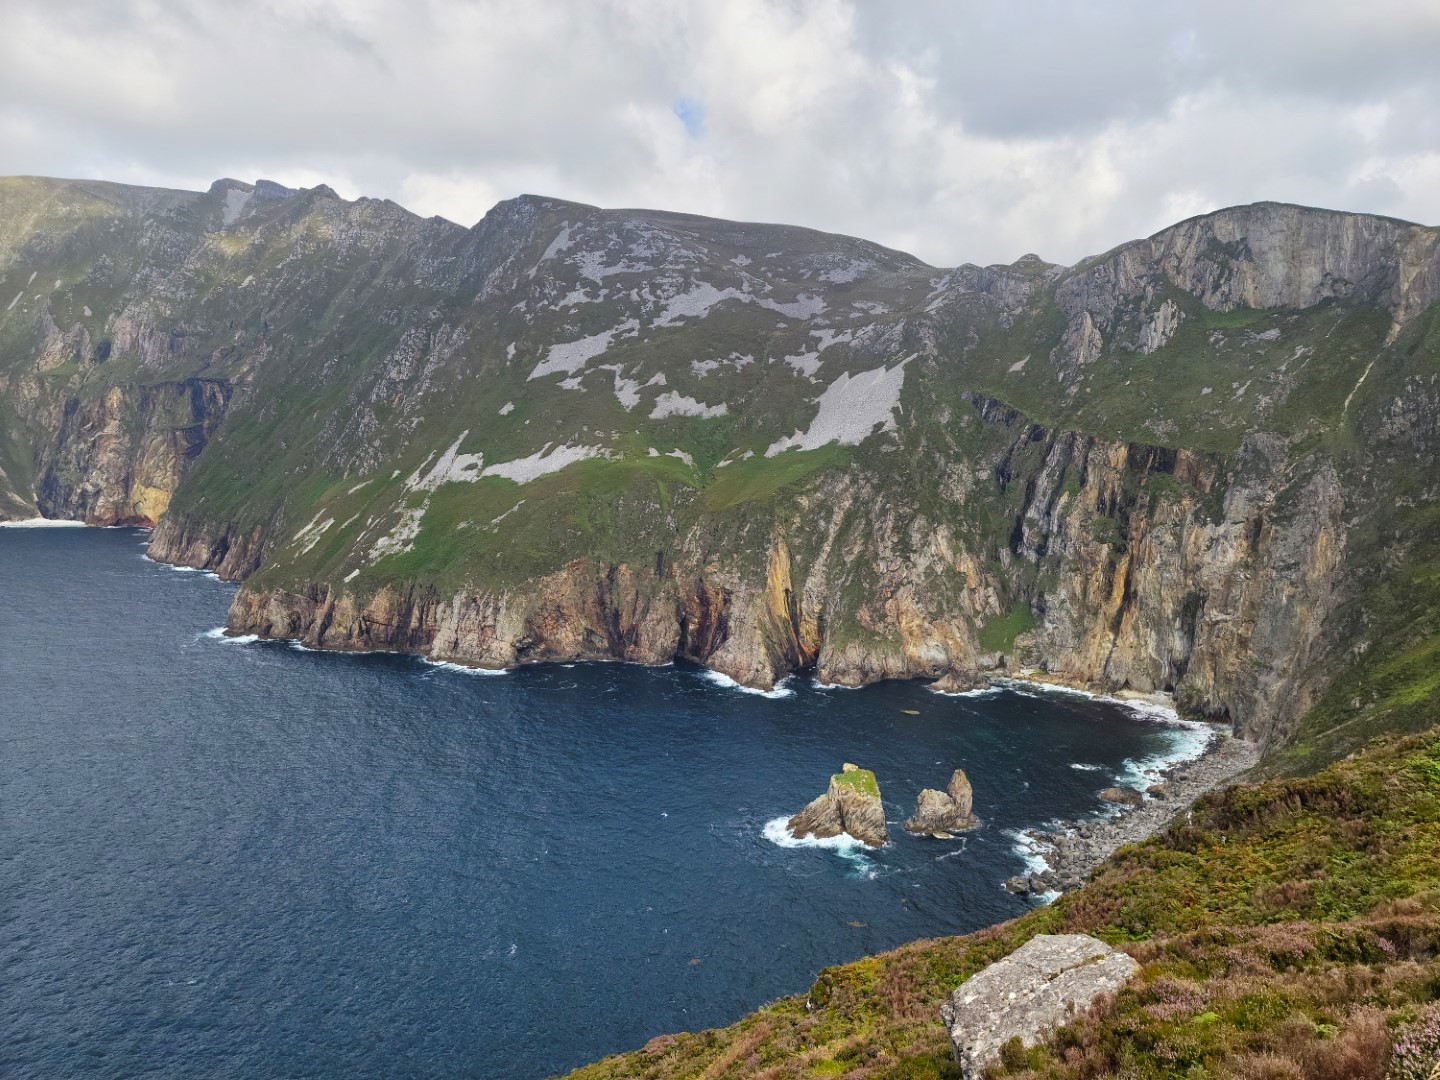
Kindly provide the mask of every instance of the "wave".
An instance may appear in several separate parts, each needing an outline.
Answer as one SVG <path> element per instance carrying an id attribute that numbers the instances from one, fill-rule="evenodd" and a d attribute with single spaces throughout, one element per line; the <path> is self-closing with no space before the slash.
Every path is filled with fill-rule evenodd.
<path id="1" fill-rule="evenodd" d="M 433 660 L 421 656 L 421 662 L 428 666 L 443 670 L 451 671 L 474 676 L 483 676 L 490 677 L 508 675 L 514 670 L 510 668 L 488 668 L 468 666 L 452 662 Z"/>
<path id="2" fill-rule="evenodd" d="M 1070 768 L 1082 771 L 1105 771 L 1105 766 L 1087 763 L 1076 762 L 1070 764 Z"/>
<path id="3" fill-rule="evenodd" d="M 819 838 L 808 835 L 803 838 L 796 838 L 790 832 L 788 826 L 789 816 L 780 816 L 769 821 L 762 827 L 762 834 L 765 839 L 779 847 L 787 849 L 810 848 L 831 851 L 850 863 L 867 878 L 873 879 L 879 876 L 879 869 L 872 864 L 868 854 L 871 849 L 862 842 L 844 833 L 829 838 Z"/>
<path id="4" fill-rule="evenodd" d="M 1003 834 L 1012 840 L 1012 852 L 1021 858 L 1025 865 L 1027 874 L 1039 874 L 1051 869 L 1045 854 L 1048 849 L 1026 833 L 1016 829 L 1003 830 Z"/>
<path id="5" fill-rule="evenodd" d="M 197 573 L 210 580 L 223 583 L 224 579 L 212 571 L 206 569 L 175 564 L 151 558 L 147 553 L 142 553 L 140 559 L 166 570 L 179 573 Z M 140 546 L 148 546 L 146 543 Z"/>
<path id="6" fill-rule="evenodd" d="M 1018 830 L 1010 829 L 1002 832 L 1013 841 L 1011 851 L 1021 858 L 1025 866 L 1025 876 L 1038 875 L 1050 870 L 1051 866 L 1045 856 L 1047 849 L 1028 835 Z M 1059 898 L 1061 891 L 1052 889 L 1040 894 L 1032 894 L 1032 898 L 1043 904 L 1048 904 Z"/>
<path id="7" fill-rule="evenodd" d="M 1163 780 L 1166 773 L 1177 766 L 1202 756 L 1215 736 L 1215 731 L 1207 726 L 1193 721 L 1171 720 L 1165 722 L 1170 744 L 1168 748 L 1142 758 L 1126 758 L 1116 779 L 1120 784 L 1142 790 Z"/>
<path id="8" fill-rule="evenodd" d="M 1072 686 L 1039 680 L 997 676 L 991 680 L 995 688 L 1008 690 L 1019 695 L 1034 698 L 1042 698 L 1048 696 L 1066 696 L 1117 704 L 1127 704 L 1122 700 Z"/>
<path id="9" fill-rule="evenodd" d="M 226 627 L 222 626 L 206 631 L 199 635 L 197 640 L 204 639 L 230 644 L 247 644 L 256 642 L 261 640 L 260 636 L 255 634 L 237 635 L 230 635 L 226 633 Z"/>
<path id="10" fill-rule="evenodd" d="M 88 527 L 85 522 L 72 520 L 41 518 L 37 518 L 9 521 L 0 521 L 0 528 L 30 529 L 35 528 L 58 528 L 73 527 L 84 528 Z"/>
<path id="11" fill-rule="evenodd" d="M 946 691 L 936 689 L 932 686 L 927 688 L 931 692 L 943 697 L 956 698 L 979 698 L 996 696 L 1008 688 L 998 686 L 981 687 L 963 691 Z"/>
<path id="12" fill-rule="evenodd" d="M 1143 790 L 1162 780 L 1169 770 L 1203 755 L 1216 735 L 1216 728 L 1202 721 L 1182 719 L 1168 699 L 1158 695 L 1150 699 L 1122 698 L 1070 687 L 1036 681 L 997 678 L 993 681 L 1001 687 L 1026 696 L 1036 697 L 1050 695 L 1073 696 L 1117 706 L 1143 722 L 1159 724 L 1165 728 L 1169 744 L 1167 748 L 1142 758 L 1126 758 L 1115 777 L 1117 784 Z M 1074 762 L 1071 768 L 1099 771 L 1099 767 Z"/>
<path id="13" fill-rule="evenodd" d="M 716 686 L 773 699 L 787 698 L 794 696 L 795 690 L 785 684 L 790 681 L 789 677 L 782 680 L 771 690 L 765 690 L 744 686 L 725 674 L 711 669 L 705 669 L 700 677 Z"/>

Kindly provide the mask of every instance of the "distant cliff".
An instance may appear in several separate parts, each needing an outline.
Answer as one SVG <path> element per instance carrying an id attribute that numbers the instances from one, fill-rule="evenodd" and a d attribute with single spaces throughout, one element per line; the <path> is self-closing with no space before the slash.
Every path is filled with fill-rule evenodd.
<path id="1" fill-rule="evenodd" d="M 1440 231 L 1393 220 L 1266 203 L 1195 218 L 1067 269 L 1029 255 L 1011 265 L 935 270 L 898 251 L 802 229 L 593 207 L 528 196 L 500 204 L 471 230 L 382 202 L 224 180 L 202 194 L 17 177 L 0 186 L 0 402 L 0 516 L 63 516 L 103 524 L 155 524 L 151 555 L 244 580 L 228 620 L 233 631 L 302 639 L 315 647 L 399 649 L 486 667 L 549 659 L 696 660 L 758 688 L 805 668 L 839 684 L 918 676 L 961 689 L 1000 671 L 1039 670 L 1094 687 L 1173 691 L 1184 706 L 1266 743 L 1314 746 L 1382 713 L 1403 726 L 1403 683 L 1383 674 L 1405 665 L 1406 630 L 1440 605 L 1425 566 L 1440 554 L 1432 519 L 1440 428 L 1440 354 L 1433 329 L 1440 290 Z"/>

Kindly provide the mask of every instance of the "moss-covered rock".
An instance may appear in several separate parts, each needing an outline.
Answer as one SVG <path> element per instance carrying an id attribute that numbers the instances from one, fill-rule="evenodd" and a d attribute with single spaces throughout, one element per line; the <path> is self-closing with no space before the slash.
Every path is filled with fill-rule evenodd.
<path id="1" fill-rule="evenodd" d="M 814 800 L 789 820 L 787 828 L 799 840 L 811 835 L 821 839 L 846 834 L 871 846 L 883 846 L 888 840 L 888 832 L 878 783 L 873 772 L 845 762 L 842 772 L 832 775 L 827 792 Z"/>

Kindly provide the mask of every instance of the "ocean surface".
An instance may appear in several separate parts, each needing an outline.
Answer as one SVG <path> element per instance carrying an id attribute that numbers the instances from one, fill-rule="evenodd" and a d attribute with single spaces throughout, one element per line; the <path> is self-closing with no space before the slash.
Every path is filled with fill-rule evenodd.
<path id="1" fill-rule="evenodd" d="M 1003 879 L 1026 868 L 1013 831 L 1102 809 L 1096 791 L 1197 746 L 1197 732 L 1141 719 L 1107 702 L 1007 692 L 948 698 L 907 682 L 846 691 L 793 679 L 781 697 L 742 692 L 694 666 L 651 669 L 615 664 L 543 665 L 499 675 L 475 674 L 400 656 L 320 654 L 278 643 L 225 641 L 216 634 L 234 586 L 146 561 L 138 530 L 0 529 L 0 1077 L 542 1078 L 667 1032 L 725 1024 L 770 999 L 806 990 L 820 968 L 925 936 L 965 932 L 1021 913 L 1031 902 L 1004 893 Z M 794 844 L 775 824 L 821 792 L 845 760 L 876 771 L 892 822 L 892 843 L 869 854 L 843 844 Z M 970 773 L 983 827 L 951 842 L 912 838 L 898 828 L 922 786 L 942 787 L 956 765 Z"/>

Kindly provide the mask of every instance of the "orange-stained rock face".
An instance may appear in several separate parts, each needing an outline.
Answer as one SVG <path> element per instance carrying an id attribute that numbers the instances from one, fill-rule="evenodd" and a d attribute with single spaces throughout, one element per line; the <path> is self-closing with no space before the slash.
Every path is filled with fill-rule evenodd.
<path id="1" fill-rule="evenodd" d="M 875 515 L 866 548 L 846 551 L 838 539 L 841 514 L 819 515 L 812 499 L 795 504 L 789 525 L 773 533 L 761 573 L 750 576 L 714 561 L 663 560 L 641 567 L 582 559 L 517 589 L 438 594 L 432 589 L 397 582 L 366 598 L 332 586 L 238 594 L 229 621 L 235 631 L 298 638 L 316 647 L 398 649 L 491 668 L 538 660 L 614 659 L 659 665 L 680 656 L 711 667 L 747 686 L 767 689 L 792 672 L 813 666 L 824 682 L 856 686 L 886 678 L 933 677 L 942 689 L 964 689 L 994 675 L 1037 667 L 1080 686 L 1173 692 L 1208 715 L 1231 718 L 1242 735 L 1273 738 L 1306 709 L 1320 688 L 1309 663 L 1339 594 L 1343 562 L 1342 501 L 1333 471 L 1316 469 L 1291 515 L 1280 521 L 1271 508 L 1287 477 L 1261 437 L 1246 449 L 1217 521 L 1195 495 L 1159 500 L 1138 492 L 1137 483 L 1157 468 L 1186 469 L 1200 491 L 1219 483 L 1210 462 L 1024 426 L 1016 442 L 1034 443 L 1037 429 L 1046 450 L 1017 523 L 1009 559 L 1054 561 L 1064 570 L 1033 604 L 1044 609 L 1005 655 L 982 650 L 977 628 L 1004 611 L 1004 565 L 988 564 L 954 535 L 901 536 L 884 512 Z M 846 568 L 858 558 L 879 571 L 858 613 L 866 638 L 835 639 L 827 631 L 843 604 Z M 220 541 L 211 557 L 233 573 L 248 565 L 259 542 Z M 156 533 L 161 555 L 191 562 L 210 551 L 204 543 L 178 544 L 167 526 Z M 847 478 L 829 493 L 831 511 L 869 502 L 875 494 Z M 1123 533 L 1097 537 L 1092 523 L 1098 506 L 1128 522 Z M 966 568 L 964 589 L 944 591 L 933 582 L 958 564 Z M 805 537 L 810 565 L 798 563 L 791 541 L 806 529 L 828 531 Z M 1061 476 L 1079 471 L 1085 479 L 1074 491 L 1061 492 Z"/>

